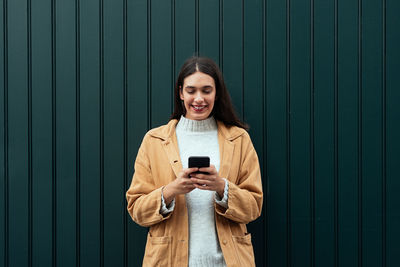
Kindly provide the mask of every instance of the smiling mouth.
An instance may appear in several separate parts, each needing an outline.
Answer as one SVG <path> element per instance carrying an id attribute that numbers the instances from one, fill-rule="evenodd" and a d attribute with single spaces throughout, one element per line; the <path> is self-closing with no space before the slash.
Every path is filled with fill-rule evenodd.
<path id="1" fill-rule="evenodd" d="M 193 109 L 198 112 L 200 112 L 204 110 L 205 108 L 206 110 L 207 105 L 205 106 L 196 106 L 192 105 Z"/>

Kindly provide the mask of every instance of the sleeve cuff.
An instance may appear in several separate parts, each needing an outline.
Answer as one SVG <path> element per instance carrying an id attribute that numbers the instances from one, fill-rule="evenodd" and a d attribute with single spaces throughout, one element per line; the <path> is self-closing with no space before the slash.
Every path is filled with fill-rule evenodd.
<path id="1" fill-rule="evenodd" d="M 175 206 L 175 199 L 173 199 L 171 203 L 170 203 L 167 208 L 164 198 L 163 193 L 162 191 L 161 196 L 161 201 L 162 199 L 161 204 L 160 213 L 163 215 L 165 215 L 173 211 Z"/>
<path id="2" fill-rule="evenodd" d="M 215 194 L 215 202 L 219 205 L 227 209 L 228 207 L 228 193 L 229 185 L 228 181 L 224 178 L 223 178 L 225 182 L 224 193 L 222 199 L 220 197 L 218 193 L 216 191 Z"/>

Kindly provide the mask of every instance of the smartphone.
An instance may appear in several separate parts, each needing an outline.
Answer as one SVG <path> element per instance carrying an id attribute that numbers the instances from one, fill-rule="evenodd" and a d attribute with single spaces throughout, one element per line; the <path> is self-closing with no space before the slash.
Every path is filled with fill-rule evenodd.
<path id="1" fill-rule="evenodd" d="M 210 158 L 207 156 L 190 156 L 188 159 L 188 166 L 189 168 L 196 167 L 200 168 L 203 167 L 209 167 L 210 165 Z M 199 172 L 195 172 L 192 174 L 200 173 L 205 174 L 209 174 L 205 172 L 203 172 L 197 171 Z"/>

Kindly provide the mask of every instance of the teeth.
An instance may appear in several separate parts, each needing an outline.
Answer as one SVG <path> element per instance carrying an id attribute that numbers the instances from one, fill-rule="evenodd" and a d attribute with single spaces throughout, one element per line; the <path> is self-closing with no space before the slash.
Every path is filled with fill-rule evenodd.
<path id="1" fill-rule="evenodd" d="M 198 110 L 202 110 L 204 107 L 205 106 L 198 107 L 194 106 L 193 105 L 194 109 Z"/>

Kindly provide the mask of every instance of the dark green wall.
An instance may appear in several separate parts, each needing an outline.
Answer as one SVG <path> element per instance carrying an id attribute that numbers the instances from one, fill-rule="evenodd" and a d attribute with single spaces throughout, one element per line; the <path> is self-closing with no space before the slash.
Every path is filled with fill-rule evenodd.
<path id="1" fill-rule="evenodd" d="M 147 0 L 0 0 L 0 266 L 140 266 L 144 250 L 146 230 L 134 224 L 127 215 L 124 194 L 130 182 L 137 150 L 143 136 L 148 129 L 166 123 L 173 107 L 172 90 L 176 75 L 182 62 L 197 51 L 216 60 L 222 69 L 234 103 L 242 118 L 252 126 L 250 132 L 262 165 L 265 198 L 263 216 L 250 225 L 258 266 L 327 266 L 400 266 L 400 140 L 400 1 L 393 0 Z"/>

